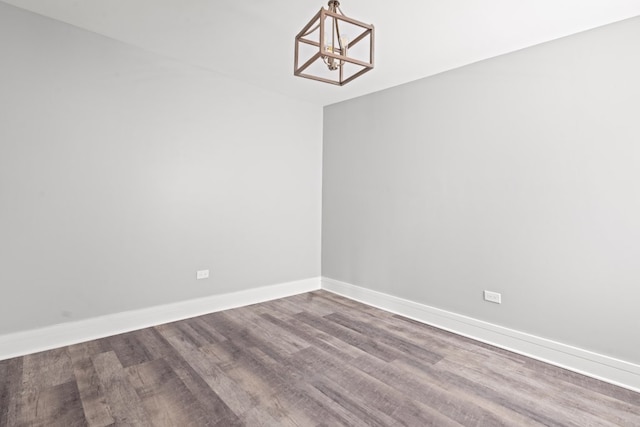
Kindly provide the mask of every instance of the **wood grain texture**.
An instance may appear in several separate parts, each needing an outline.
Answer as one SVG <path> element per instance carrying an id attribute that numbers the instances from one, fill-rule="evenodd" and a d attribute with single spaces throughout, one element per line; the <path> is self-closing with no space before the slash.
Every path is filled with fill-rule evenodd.
<path id="1" fill-rule="evenodd" d="M 217 313 L 0 362 L 0 426 L 365 426 L 640 426 L 640 398 L 639 394 L 355 302 L 324 291 L 318 291 Z"/>

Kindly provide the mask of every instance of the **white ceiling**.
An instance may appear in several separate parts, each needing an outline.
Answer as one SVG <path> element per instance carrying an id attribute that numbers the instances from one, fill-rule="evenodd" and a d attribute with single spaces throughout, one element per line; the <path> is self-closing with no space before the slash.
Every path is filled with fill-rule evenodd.
<path id="1" fill-rule="evenodd" d="M 322 105 L 330 104 L 428 76 L 488 58 L 628 18 L 640 15 L 640 0 L 407 0 L 394 2 L 378 0 L 342 0 L 341 9 L 349 16 L 376 26 L 376 68 L 342 88 L 293 76 L 294 37 L 322 6 L 326 6 L 325 0 L 146 0 L 2 0 L 7 3 L 194 65 L 206 68 L 278 92 Z"/>

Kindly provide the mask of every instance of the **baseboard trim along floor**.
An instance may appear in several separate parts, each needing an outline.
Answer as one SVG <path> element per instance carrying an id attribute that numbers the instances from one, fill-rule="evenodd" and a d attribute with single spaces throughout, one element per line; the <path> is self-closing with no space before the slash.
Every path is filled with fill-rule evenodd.
<path id="1" fill-rule="evenodd" d="M 4 335 L 0 336 L 0 360 L 12 358 L 96 339 L 220 311 L 276 299 L 321 289 L 473 339 L 635 391 L 640 393 L 640 366 L 635 364 L 472 318 L 332 279 L 317 277 L 251 289 L 192 300 L 54 325 L 38 329 Z"/>
<path id="2" fill-rule="evenodd" d="M 12 358 L 127 332 L 225 310 L 308 292 L 320 289 L 320 277 L 306 279 L 267 286 L 164 305 L 129 311 L 82 320 L 58 324 L 37 329 L 3 335 L 0 336 L 0 360 Z"/>
<path id="3" fill-rule="evenodd" d="M 323 277 L 321 287 L 326 290 L 351 299 L 397 314 L 473 339 L 585 375 L 638 392 L 640 392 L 640 366 L 635 364 L 511 329 L 390 295 L 329 278 Z"/>

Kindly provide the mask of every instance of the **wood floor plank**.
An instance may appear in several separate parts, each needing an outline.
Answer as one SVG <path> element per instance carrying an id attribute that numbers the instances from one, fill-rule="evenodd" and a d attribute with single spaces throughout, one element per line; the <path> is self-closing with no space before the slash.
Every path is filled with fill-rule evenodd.
<path id="1" fill-rule="evenodd" d="M 72 419 L 77 412 L 76 404 L 81 404 L 78 394 L 71 360 L 65 347 L 47 352 L 36 353 L 24 357 L 22 369 L 21 397 L 16 407 L 15 423 L 29 425 L 42 425 L 57 424 L 57 420 L 79 423 Z"/>
<path id="2" fill-rule="evenodd" d="M 310 292 L 310 293 L 301 294 L 282 299 L 282 301 L 286 301 L 296 307 L 298 312 L 311 312 L 322 317 L 338 312 L 344 311 L 345 307 L 341 304 L 335 302 L 335 301 L 328 299 L 321 293 Z"/>
<path id="3" fill-rule="evenodd" d="M 333 312 L 342 312 L 355 310 L 363 316 L 372 316 L 378 318 L 389 318 L 393 316 L 393 313 L 387 312 L 351 299 L 349 299 L 333 293 L 325 291 L 315 291 L 307 294 L 297 295 L 290 298 L 304 298 L 309 299 L 311 304 L 315 303 L 322 304 L 329 304 L 333 308 Z M 303 310 L 306 311 L 315 312 L 315 310 Z"/>
<path id="4" fill-rule="evenodd" d="M 257 376 L 263 379 L 271 392 L 268 404 L 271 405 L 274 400 L 286 408 L 298 425 L 314 425 L 317 420 L 321 420 L 329 425 L 359 425 L 360 423 L 354 421 L 352 414 L 348 414 L 339 407 L 327 396 L 315 387 L 316 378 L 302 377 L 299 371 L 291 369 L 291 364 L 288 359 L 276 360 L 264 353 L 258 348 L 250 348 L 238 359 L 235 365 L 244 368 L 248 375 Z"/>
<path id="5" fill-rule="evenodd" d="M 459 392 L 460 401 L 466 401 L 465 396 L 469 394 L 475 396 L 473 400 L 480 399 L 494 403 L 507 410 L 525 417 L 528 421 L 525 425 L 561 426 L 551 415 L 536 407 L 537 402 L 531 402 L 523 398 L 516 390 L 512 390 L 510 394 L 506 394 L 489 386 L 484 382 L 476 382 L 457 371 L 451 371 L 440 369 L 439 363 L 433 366 L 426 366 L 420 365 L 409 359 L 399 359 L 392 363 L 423 381 Z"/>
<path id="6" fill-rule="evenodd" d="M 406 320 L 410 322 L 405 322 L 391 316 L 382 316 L 378 317 L 370 316 L 363 316 L 357 311 L 352 309 L 345 311 L 337 311 L 344 317 L 355 320 L 366 321 L 373 325 L 384 333 L 403 340 L 441 355 L 445 355 L 451 352 L 464 351 L 468 351 L 469 347 L 457 339 L 447 339 L 448 335 L 454 337 L 458 336 L 418 322 L 407 319 Z"/>
<path id="7" fill-rule="evenodd" d="M 440 349 L 441 352 L 454 354 L 460 352 L 467 353 L 482 354 L 489 358 L 499 357 L 503 360 L 507 360 L 515 363 L 524 364 L 526 359 L 528 359 L 509 351 L 505 350 L 465 337 L 401 316 L 393 314 L 391 319 L 381 319 L 381 323 L 389 322 L 396 327 L 399 327 L 403 334 L 407 334 L 416 342 L 436 349 Z M 390 333 L 395 333 L 391 327 Z"/>
<path id="8" fill-rule="evenodd" d="M 9 406 L 11 401 L 10 397 L 12 393 L 11 386 L 12 388 L 12 382 L 9 377 L 9 360 L 0 361 L 0 426 L 7 424 L 8 412 Z"/>
<path id="9" fill-rule="evenodd" d="M 205 410 L 201 407 L 200 403 L 187 388 L 168 364 L 162 358 L 130 367 L 125 369 L 128 375 L 129 381 L 133 386 L 141 400 L 152 425 L 157 426 L 213 426 L 215 421 L 209 419 Z"/>
<path id="10" fill-rule="evenodd" d="M 537 375 L 537 371 L 532 370 L 529 365 L 512 367 L 508 372 L 500 372 L 505 379 L 514 379 L 527 384 L 535 391 L 531 394 L 556 396 L 554 402 L 579 413 L 586 413 L 590 419 L 603 412 L 608 412 L 612 422 L 616 425 L 622 425 L 628 417 L 633 417 L 640 426 L 640 406 L 620 400 L 612 396 L 605 396 L 592 390 L 576 384 L 564 382 L 560 380 L 551 382 L 545 380 Z M 499 370 L 495 364 L 486 364 L 494 371 Z"/>
<path id="11" fill-rule="evenodd" d="M 183 340 L 171 325 L 166 325 L 161 328 L 158 328 L 165 339 L 177 350 L 180 355 L 236 415 L 240 416 L 254 407 L 256 403 L 248 391 L 243 389 L 223 372 L 220 367 L 210 361 L 205 352 L 202 352 L 191 340 Z"/>
<path id="12" fill-rule="evenodd" d="M 504 392 L 508 390 L 511 396 L 524 393 L 540 405 L 547 407 L 544 412 L 553 414 L 556 408 L 563 408 L 553 417 L 571 425 L 581 425 L 606 410 L 609 414 L 610 421 L 602 421 L 602 425 L 617 426 L 627 418 L 635 418 L 640 426 L 640 414 L 630 406 L 613 400 L 595 399 L 593 395 L 578 387 L 569 385 L 560 388 L 556 382 L 540 381 L 533 372 L 524 373 L 520 369 L 511 367 L 504 361 L 498 364 L 494 363 L 469 363 L 468 359 L 461 358 L 457 355 L 453 355 L 438 365 L 439 369 L 455 370 L 478 382 L 482 382 Z M 550 396 L 554 396 L 551 401 Z"/>
<path id="13" fill-rule="evenodd" d="M 22 395 L 22 382 L 24 357 L 10 359 L 0 362 L 0 426 L 9 426 L 18 425 L 18 419 L 21 403 L 21 399 L 17 398 Z"/>
<path id="14" fill-rule="evenodd" d="M 254 326 L 232 318 L 233 314 L 228 312 L 220 312 L 205 316 L 205 319 L 208 323 L 228 340 L 231 340 L 246 348 L 254 347 L 258 347 L 275 359 L 286 357 L 292 351 L 291 348 L 282 348 L 278 347 L 277 343 L 271 341 L 268 337 L 262 336 L 254 331 Z"/>
<path id="15" fill-rule="evenodd" d="M 208 326 L 201 317 L 197 317 L 199 318 L 188 319 L 188 321 L 182 323 L 187 323 L 192 329 L 200 338 L 204 343 L 204 345 L 216 343 L 225 340 L 225 337 L 220 334 L 214 329 Z"/>
<path id="16" fill-rule="evenodd" d="M 260 379 L 260 384 L 248 383 L 240 377 L 237 381 L 257 393 L 258 406 L 273 414 L 273 406 L 281 418 L 283 415 L 282 410 L 286 411 L 288 418 L 297 425 L 316 425 L 319 419 L 327 425 L 350 425 L 355 426 L 367 425 L 332 400 L 315 387 L 316 379 L 302 378 L 299 372 L 291 368 L 291 364 L 286 360 L 276 360 L 264 353 L 258 348 L 250 348 L 240 354 L 228 368 L 229 375 L 233 377 L 244 376 L 248 379 Z M 233 342 L 224 342 L 225 346 L 234 346 Z"/>
<path id="17" fill-rule="evenodd" d="M 414 376 L 401 369 L 397 369 L 395 365 L 383 363 L 378 359 L 370 355 L 364 355 L 353 362 L 358 369 L 392 387 L 400 393 L 404 395 L 407 400 L 415 399 L 465 426 L 480 426 L 491 425 L 495 426 L 508 425 L 508 420 L 501 419 L 492 412 L 470 400 L 466 401 L 464 406 L 452 404 L 456 399 L 456 395 L 447 389 L 436 384 L 421 382 Z"/>
<path id="18" fill-rule="evenodd" d="M 352 346 L 333 336 L 302 322 L 298 322 L 295 318 L 288 316 L 283 316 L 276 313 L 266 313 L 260 316 L 266 321 L 269 322 L 293 335 L 305 340 L 312 346 L 332 353 L 339 354 L 346 362 L 367 353 L 356 347 Z"/>
<path id="19" fill-rule="evenodd" d="M 66 348 L 60 348 L 45 352 L 35 353 L 24 357 L 23 375 L 23 381 L 25 388 L 33 388 L 40 387 L 45 388 L 67 383 L 74 380 L 74 372 L 71 359 Z"/>
<path id="20" fill-rule="evenodd" d="M 379 342 L 361 333 L 354 330 L 335 323 L 328 320 L 323 317 L 316 316 L 310 313 L 304 312 L 295 316 L 295 319 L 303 322 L 326 333 L 334 336 L 348 344 L 357 348 L 365 352 L 373 355 L 387 362 L 394 360 L 401 356 L 401 353 L 394 348 Z"/>
<path id="21" fill-rule="evenodd" d="M 55 426 L 64 427 L 77 427 L 89 425 L 85 417 L 77 386 L 74 380 L 66 383 L 35 391 L 35 398 L 27 411 L 24 412 L 22 420 L 24 425 L 43 427 Z"/>
<path id="22" fill-rule="evenodd" d="M 278 312 L 292 316 L 299 313 L 306 312 L 312 312 L 321 316 L 327 315 L 335 312 L 341 309 L 340 305 L 326 299 L 321 293 L 309 292 L 266 302 L 260 304 L 256 312 L 259 314 Z"/>
<path id="23" fill-rule="evenodd" d="M 309 347 L 309 343 L 293 334 L 291 334 L 270 322 L 265 322 L 261 316 L 251 310 L 245 309 L 239 309 L 228 312 L 228 316 L 238 324 L 248 324 L 252 325 L 252 334 L 258 336 L 263 340 L 268 342 L 275 347 L 280 354 L 285 357 L 302 349 Z"/>
<path id="24" fill-rule="evenodd" d="M 432 351 L 430 347 L 419 346 L 412 342 L 397 335 L 390 334 L 386 331 L 376 325 L 357 319 L 352 316 L 348 316 L 342 313 L 334 313 L 323 318 L 331 321 L 343 326 L 348 329 L 351 329 L 378 342 L 400 351 L 403 354 L 399 357 L 413 357 L 426 363 L 434 363 L 442 359 L 443 355 L 435 351 Z"/>
<path id="25" fill-rule="evenodd" d="M 209 333 L 209 335 L 201 333 L 196 330 L 197 325 L 190 319 L 186 321 L 172 323 L 170 326 L 174 329 L 175 333 L 184 339 L 189 341 L 196 347 L 201 347 L 211 343 L 211 338 Z M 192 324 L 193 323 L 196 328 L 193 327 Z"/>
<path id="26" fill-rule="evenodd" d="M 139 397 L 133 387 L 129 382 L 122 366 L 114 351 L 94 355 L 92 359 L 96 372 L 101 382 L 111 414 L 115 420 L 116 424 L 121 425 L 152 426 L 152 425 Z"/>
<path id="27" fill-rule="evenodd" d="M 484 389 L 493 398 L 505 405 L 537 421 L 550 426 L 568 426 L 577 427 L 584 424 L 571 419 L 567 415 L 568 408 L 551 403 L 548 395 L 536 393 L 527 385 L 513 379 L 505 381 L 503 377 L 492 378 L 486 377 L 473 370 L 468 370 L 447 360 L 443 360 L 433 368 L 445 371 L 447 380 L 451 381 L 455 376 L 460 381 L 464 380 L 469 382 L 474 390 Z"/>
<path id="28" fill-rule="evenodd" d="M 297 370 L 303 372 L 308 376 L 313 377 L 316 372 L 323 372 L 326 379 L 350 391 L 352 398 L 360 404 L 362 409 L 371 412 L 380 411 L 386 415 L 408 425 L 415 425 L 419 418 L 426 425 L 459 426 L 460 424 L 449 418 L 415 401 L 407 401 L 405 397 L 383 382 L 349 366 L 345 366 L 341 360 L 321 351 L 314 351 L 310 349 L 301 351 L 290 359 L 290 364 Z"/>
<path id="29" fill-rule="evenodd" d="M 526 358 L 522 358 L 525 366 L 536 376 L 542 378 L 552 378 L 557 382 L 573 384 L 597 395 L 596 399 L 602 398 L 609 399 L 614 399 L 629 404 L 637 411 L 640 407 L 638 404 L 640 398 L 639 394 L 630 390 L 611 384 L 555 366 L 534 359 Z"/>
<path id="30" fill-rule="evenodd" d="M 124 368 L 134 365 L 147 362 L 153 360 L 152 356 L 148 352 L 138 339 L 138 333 L 136 331 L 117 335 L 104 339 L 104 341 L 108 346 L 117 356 L 121 364 Z"/>
<path id="31" fill-rule="evenodd" d="M 360 401 L 354 397 L 351 391 L 323 377 L 319 377 L 314 379 L 311 384 L 315 390 L 325 396 L 328 401 L 332 403 L 333 409 L 345 419 L 347 425 L 354 425 L 377 426 L 382 427 L 396 424 L 397 422 L 392 416 L 375 408 L 367 407 Z"/>
<path id="32" fill-rule="evenodd" d="M 325 291 L 315 291 L 268 302 L 220 312 L 0 362 L 0 426 L 77 426 L 163 425 L 232 427 L 237 426 L 533 426 L 640 426 L 640 394 L 447 332 Z"/>
<path id="33" fill-rule="evenodd" d="M 95 347 L 83 343 L 67 347 L 72 361 L 78 389 L 84 410 L 85 416 L 89 424 L 93 426 L 108 426 L 116 422 L 112 416 L 105 396 L 103 387 L 92 362 L 91 356 L 99 353 L 95 353 Z"/>
<path id="34" fill-rule="evenodd" d="M 236 384 L 249 394 L 252 402 L 254 402 L 254 407 L 243 413 L 241 417 L 245 420 L 253 417 L 256 412 L 262 411 L 268 413 L 271 421 L 276 425 L 288 425 L 293 426 L 298 424 L 295 420 L 295 416 L 287 406 L 287 402 L 282 403 L 278 398 L 274 398 L 274 394 L 281 394 L 282 389 L 281 385 L 281 381 L 271 375 L 259 365 L 254 363 L 248 366 L 246 357 L 236 358 L 232 363 L 225 364 L 221 370 Z M 256 370 L 260 370 L 257 376 Z"/>
<path id="35" fill-rule="evenodd" d="M 166 361 L 190 392 L 199 401 L 201 406 L 207 412 L 207 419 L 217 423 L 221 420 L 226 420 L 231 426 L 240 420 L 234 413 L 210 387 L 207 383 L 167 340 L 162 335 L 158 330 L 160 328 L 151 328 L 140 331 L 139 339 L 151 354 L 157 359 L 161 358 Z"/>

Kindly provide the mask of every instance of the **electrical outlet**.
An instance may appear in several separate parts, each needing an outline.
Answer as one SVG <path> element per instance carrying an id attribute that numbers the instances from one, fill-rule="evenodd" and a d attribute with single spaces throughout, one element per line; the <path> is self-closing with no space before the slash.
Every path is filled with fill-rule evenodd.
<path id="1" fill-rule="evenodd" d="M 485 290 L 484 293 L 484 300 L 495 303 L 500 304 L 501 304 L 501 294 L 499 293 Z"/>
<path id="2" fill-rule="evenodd" d="M 205 279 L 209 278 L 209 270 L 199 270 L 198 272 L 197 270 L 196 279 L 198 280 Z"/>

